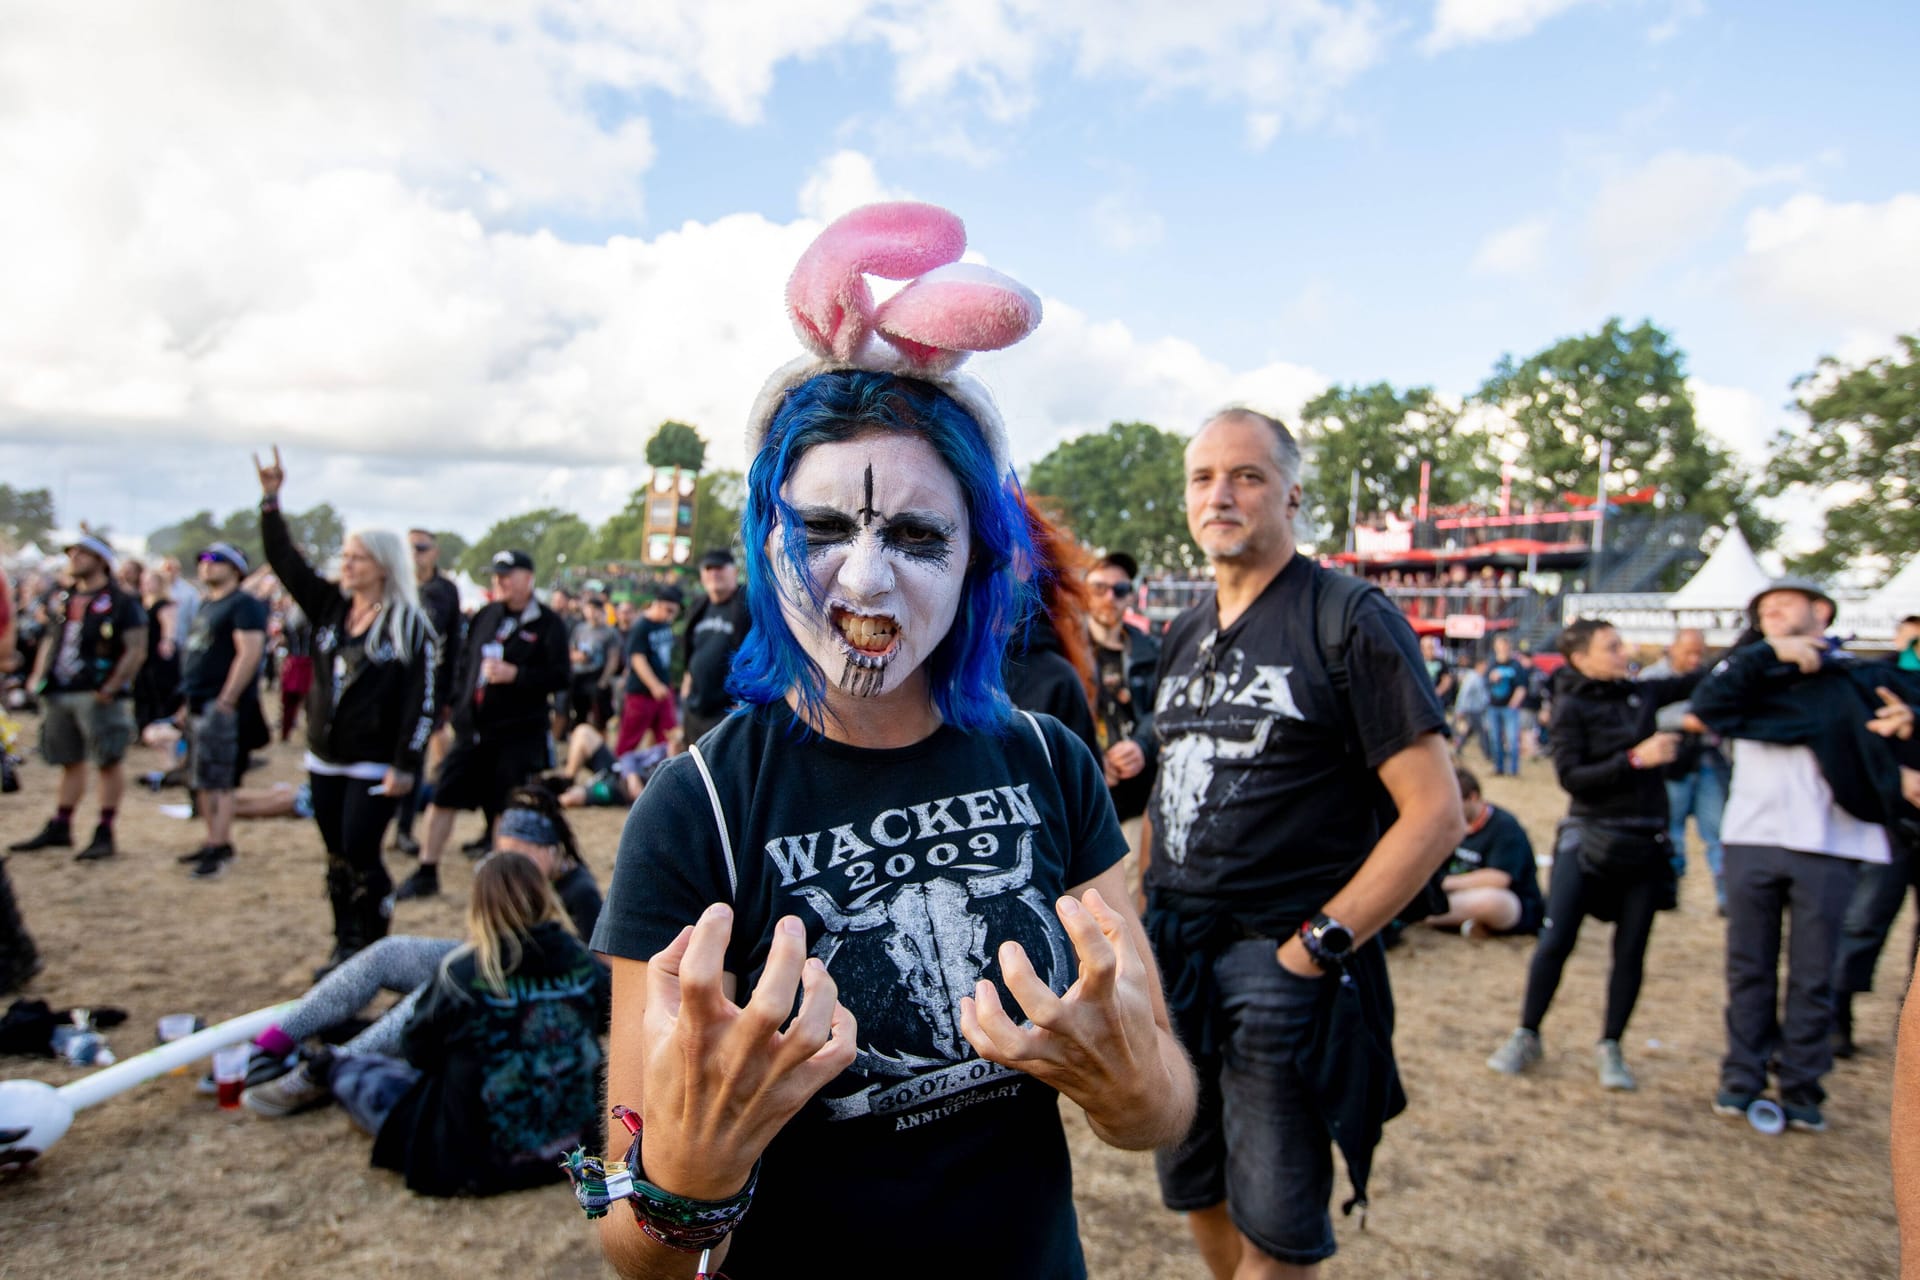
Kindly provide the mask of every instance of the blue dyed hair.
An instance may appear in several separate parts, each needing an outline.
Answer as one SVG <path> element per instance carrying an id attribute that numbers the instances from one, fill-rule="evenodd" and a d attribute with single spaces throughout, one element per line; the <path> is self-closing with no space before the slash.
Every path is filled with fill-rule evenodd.
<path id="1" fill-rule="evenodd" d="M 965 499 L 973 541 L 959 604 L 951 629 L 925 662 L 934 704 L 945 721 L 965 731 L 1002 732 L 1010 722 L 1012 708 L 1003 687 L 1002 664 L 1009 636 L 1031 592 L 1016 570 L 1033 562 L 1025 509 L 1016 482 L 1000 475 L 978 423 L 953 399 L 930 383 L 889 373 L 843 370 L 819 374 L 790 391 L 772 418 L 764 443 L 749 468 L 743 530 L 748 572 L 746 588 L 751 627 L 732 663 L 727 689 L 746 704 L 765 705 L 784 700 L 790 690 L 798 689 L 800 720 L 816 727 L 827 717 L 824 674 L 795 639 L 781 613 L 780 580 L 767 550 L 775 532 L 796 580 L 811 584 L 803 526 L 780 491 L 801 457 L 812 447 L 875 432 L 909 432 L 926 439 L 952 471 Z"/>

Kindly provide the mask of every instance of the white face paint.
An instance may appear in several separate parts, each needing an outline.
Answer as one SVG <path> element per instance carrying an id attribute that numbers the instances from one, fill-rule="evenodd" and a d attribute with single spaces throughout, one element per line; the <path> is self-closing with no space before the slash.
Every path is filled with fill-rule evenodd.
<path id="1" fill-rule="evenodd" d="M 951 628 L 959 603 L 972 544 L 961 485 L 933 447 L 917 434 L 885 433 L 816 446 L 800 457 L 784 485 L 783 496 L 798 516 L 812 591 L 794 578 L 792 566 L 772 534 L 767 551 L 781 579 L 781 612 L 797 641 L 822 672 L 830 689 L 868 699 L 898 690 L 914 677 Z"/>

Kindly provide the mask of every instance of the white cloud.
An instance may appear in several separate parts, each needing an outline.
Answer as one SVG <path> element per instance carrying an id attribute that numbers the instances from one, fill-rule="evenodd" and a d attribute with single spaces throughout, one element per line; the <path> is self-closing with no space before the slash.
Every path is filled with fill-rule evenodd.
<path id="1" fill-rule="evenodd" d="M 1771 455 L 1771 446 L 1777 432 L 1784 424 L 1784 412 L 1772 401 L 1745 388 L 1712 384 L 1697 378 L 1688 378 L 1687 389 L 1693 401 L 1698 424 L 1751 470 L 1761 467 Z"/>
<path id="2" fill-rule="evenodd" d="M 1108 249 L 1122 253 L 1159 244 L 1164 234 L 1164 219 L 1156 212 L 1144 206 L 1135 196 L 1119 193 L 1109 193 L 1096 201 L 1089 215 L 1096 239 Z"/>
<path id="3" fill-rule="evenodd" d="M 1777 206 L 1753 211 L 1745 221 L 1745 254 L 1736 271 L 1742 289 L 1753 300 L 1783 314 L 1839 326 L 1845 340 L 1835 354 L 1849 360 L 1880 353 L 1893 334 L 1920 328 L 1920 194 L 1906 192 L 1879 203 L 1835 203 L 1813 194 L 1796 195 Z"/>
<path id="4" fill-rule="evenodd" d="M 1539 218 L 1524 221 L 1491 233 L 1482 241 L 1472 260 L 1471 269 L 1475 274 L 1491 276 L 1524 276 L 1538 269 L 1545 262 L 1545 253 L 1550 224 L 1547 219 Z"/>
<path id="5" fill-rule="evenodd" d="M 1797 177 L 1797 171 L 1789 168 L 1755 170 L 1731 156 L 1672 150 L 1657 155 L 1638 168 L 1616 175 L 1602 185 L 1592 201 L 1585 231 L 1594 285 L 1602 291 L 1626 284 L 1671 261 L 1718 232 L 1735 208 L 1757 189 Z"/>
<path id="6" fill-rule="evenodd" d="M 1542 23 L 1589 0 L 1437 0 L 1433 28 L 1423 42 L 1424 51 L 1436 53 L 1455 47 L 1481 43 L 1513 40 L 1526 36 Z"/>
<path id="7" fill-rule="evenodd" d="M 809 174 L 798 194 L 798 206 L 803 217 L 825 223 L 865 204 L 910 198 L 909 193 L 882 182 L 871 159 L 859 151 L 844 149 L 829 156 Z"/>

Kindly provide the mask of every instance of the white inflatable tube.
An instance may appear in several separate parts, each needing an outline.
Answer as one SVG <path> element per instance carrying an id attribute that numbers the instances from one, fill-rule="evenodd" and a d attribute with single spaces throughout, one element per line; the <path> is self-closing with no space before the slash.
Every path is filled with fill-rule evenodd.
<path id="1" fill-rule="evenodd" d="M 31 1162 L 51 1148 L 67 1132 L 76 1111 L 108 1100 L 158 1076 L 212 1054 L 215 1050 L 248 1040 L 279 1021 L 295 1007 L 290 1002 L 249 1013 L 130 1058 L 57 1089 L 40 1082 L 20 1079 L 0 1081 L 0 1131 L 18 1136 L 0 1140 L 0 1168 Z"/>
<path id="2" fill-rule="evenodd" d="M 140 1054 L 61 1087 L 58 1091 L 74 1112 L 101 1103 L 140 1084 L 212 1054 L 217 1049 L 244 1042 L 272 1026 L 294 1009 L 291 1001 L 245 1014 Z"/>

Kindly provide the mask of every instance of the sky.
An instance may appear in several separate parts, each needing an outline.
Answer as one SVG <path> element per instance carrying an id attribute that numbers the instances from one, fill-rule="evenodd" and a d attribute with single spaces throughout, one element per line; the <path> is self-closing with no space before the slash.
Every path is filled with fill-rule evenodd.
<path id="1" fill-rule="evenodd" d="M 554 504 L 603 520 L 644 480 L 644 441 L 664 418 L 696 424 L 714 465 L 742 466 L 746 410 L 767 374 L 799 351 L 781 305 L 786 274 L 825 221 L 868 200 L 909 197 L 949 206 L 967 222 L 971 255 L 1033 288 L 1047 313 L 1032 339 L 968 365 L 994 388 L 1023 465 L 1070 437 L 1127 418 L 1187 432 L 1228 401 L 1290 415 L 1328 384 L 1385 381 L 1469 395 L 1504 353 L 1523 356 L 1616 316 L 1653 319 L 1685 350 L 1701 421 L 1753 465 L 1796 417 L 1791 383 L 1826 355 L 1864 361 L 1920 325 L 1920 94 L 1911 71 L 1920 5 L 1709 0 L 738 0 L 205 2 L 12 0 L 0 21 L 0 482 L 53 489 L 61 517 L 140 534 L 203 507 L 223 514 L 257 497 L 249 452 L 281 445 L 290 507 L 331 501 L 353 525 L 450 527 L 472 538 L 503 515 Z M 1813 497 L 1776 506 L 1808 538 Z"/>

